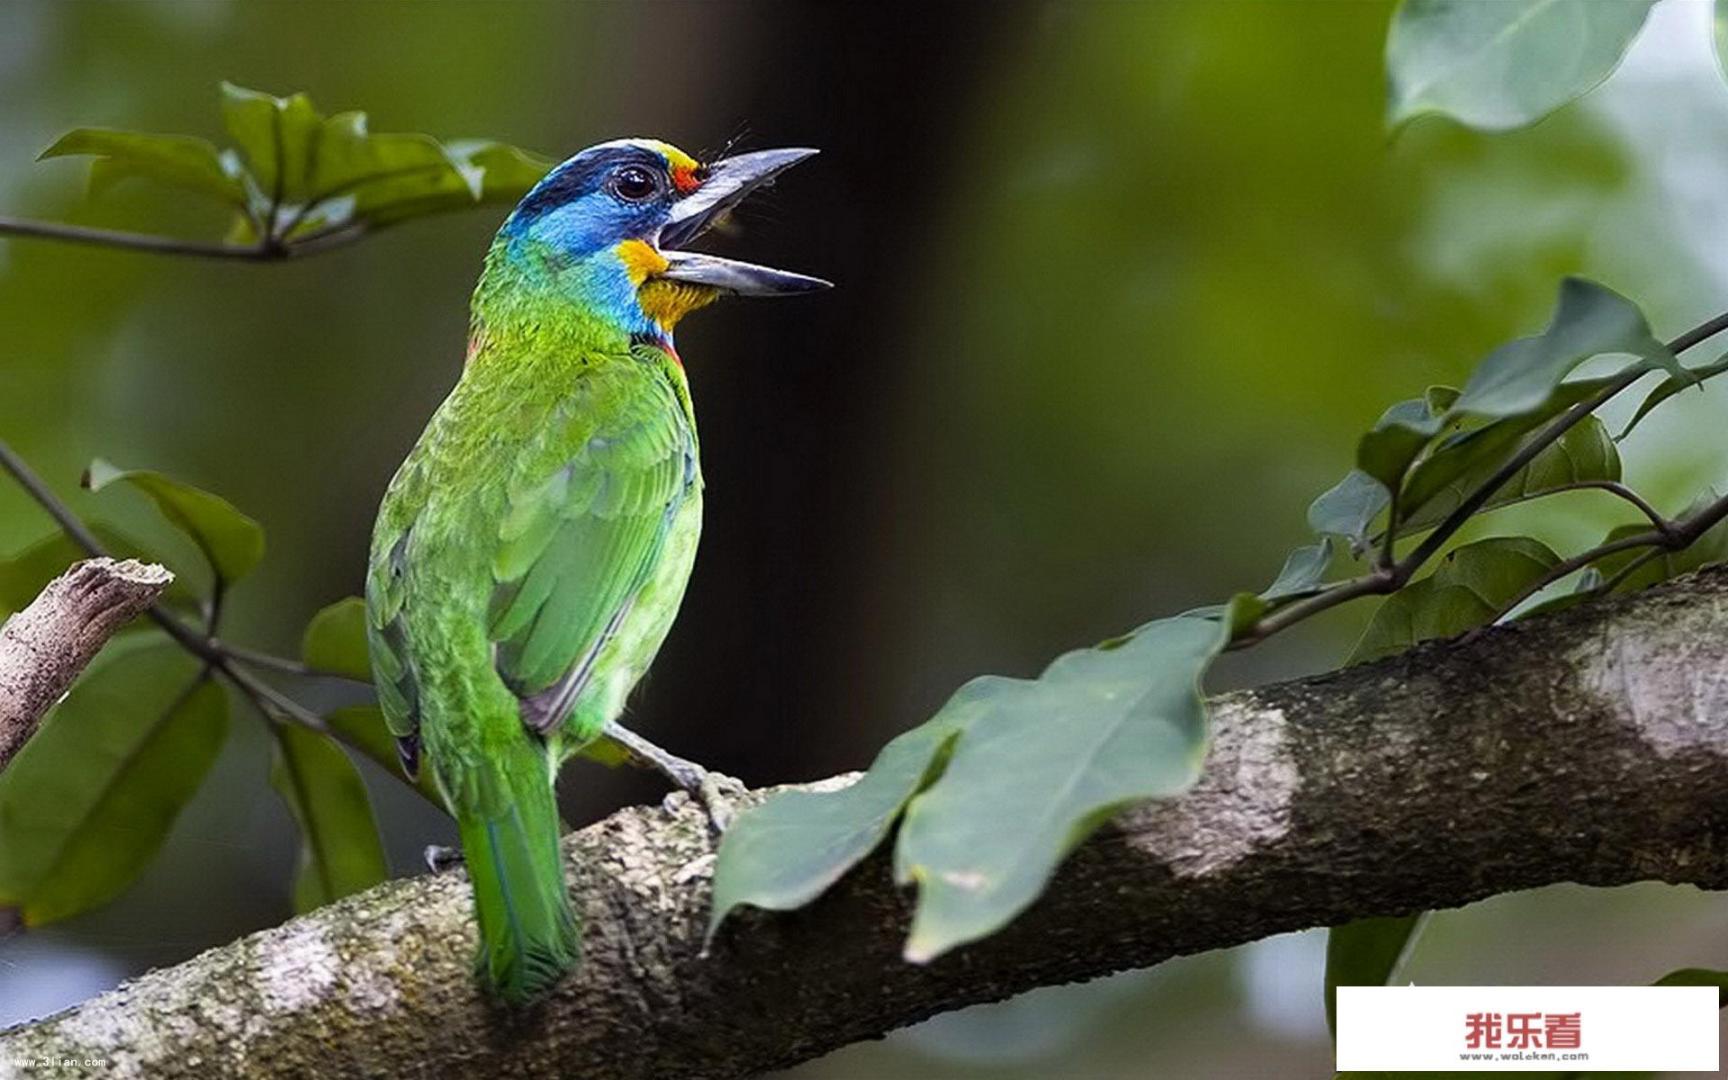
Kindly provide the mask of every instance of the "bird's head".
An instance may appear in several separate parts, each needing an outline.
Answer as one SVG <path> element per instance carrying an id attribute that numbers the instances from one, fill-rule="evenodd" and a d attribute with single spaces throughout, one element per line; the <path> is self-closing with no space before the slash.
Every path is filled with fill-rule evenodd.
<path id="1" fill-rule="evenodd" d="M 779 173 L 816 153 L 811 148 L 752 151 L 703 164 L 668 143 L 645 139 L 623 139 L 587 148 L 554 168 L 524 197 L 500 230 L 493 255 L 538 278 L 627 332 L 668 334 L 682 316 L 724 295 L 788 295 L 829 287 L 822 279 L 681 249 L 754 190 L 772 181 Z"/>

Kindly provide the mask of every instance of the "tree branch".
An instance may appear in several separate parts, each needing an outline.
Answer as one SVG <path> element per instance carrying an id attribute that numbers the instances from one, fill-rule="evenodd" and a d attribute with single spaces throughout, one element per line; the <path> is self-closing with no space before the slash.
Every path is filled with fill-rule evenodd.
<path id="1" fill-rule="evenodd" d="M 369 232 L 364 223 L 354 223 L 290 241 L 275 237 L 256 243 L 242 245 L 191 240 L 153 234 L 129 232 L 10 217 L 0 217 L 0 236 L 51 240 L 156 254 L 253 262 L 275 262 L 334 249 L 357 241 Z"/>
<path id="2" fill-rule="evenodd" d="M 1647 879 L 1728 887 L 1728 571 L 1719 570 L 1502 628 L 1467 644 L 1432 644 L 1382 662 L 1215 699 L 1215 744 L 1201 785 L 1178 800 L 1131 810 L 1080 848 L 1035 906 L 1001 934 L 923 967 L 899 959 L 908 905 L 879 854 L 806 911 L 746 914 L 727 924 L 709 956 L 701 956 L 712 848 L 702 816 L 678 795 L 667 809 L 628 808 L 566 839 L 572 882 L 587 925 L 584 967 L 539 1009 L 514 1014 L 487 1006 L 471 980 L 472 921 L 467 883 L 460 871 L 397 881 L 133 982 L 56 1017 L 0 1034 L 0 1064 L 35 1057 L 104 1059 L 104 1066 L 68 1066 L 65 1075 L 180 1077 L 427 1075 L 466 1077 L 571 1075 L 600 1080 L 739 1077 L 795 1063 L 949 1009 L 1305 927 L 1459 905 L 1496 893 L 1564 881 L 1606 886 Z"/>
<path id="3" fill-rule="evenodd" d="M 35 601 L 0 625 L 0 770 L 4 769 L 36 729 L 41 717 L 61 698 L 77 676 L 115 632 L 151 606 L 174 578 L 163 566 L 100 557 L 76 564 L 45 587 Z"/>

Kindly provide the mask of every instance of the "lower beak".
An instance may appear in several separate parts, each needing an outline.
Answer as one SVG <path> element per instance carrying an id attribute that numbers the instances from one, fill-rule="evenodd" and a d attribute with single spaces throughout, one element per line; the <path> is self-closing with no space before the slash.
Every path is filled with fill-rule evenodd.
<path id="1" fill-rule="evenodd" d="M 706 254 L 665 250 L 662 255 L 668 262 L 667 268 L 659 273 L 658 277 L 707 286 L 738 295 L 775 296 L 815 291 L 832 287 L 832 283 L 820 278 Z"/>
<path id="2" fill-rule="evenodd" d="M 716 220 L 755 190 L 769 184 L 780 173 L 815 154 L 816 150 L 799 148 L 757 151 L 726 158 L 709 166 L 709 174 L 699 189 L 676 202 L 660 235 L 661 253 L 670 265 L 657 276 L 704 286 L 739 295 L 787 295 L 831 287 L 830 281 L 712 255 L 665 249 L 689 242 L 708 230 Z"/>

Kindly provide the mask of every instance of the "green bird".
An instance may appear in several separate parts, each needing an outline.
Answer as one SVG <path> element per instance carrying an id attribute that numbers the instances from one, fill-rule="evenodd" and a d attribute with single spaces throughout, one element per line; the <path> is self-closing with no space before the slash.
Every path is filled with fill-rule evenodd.
<path id="1" fill-rule="evenodd" d="M 381 706 L 408 773 L 417 774 L 422 752 L 457 822 L 481 934 L 476 968 L 481 982 L 507 1001 L 525 1002 L 545 992 L 579 961 L 580 931 L 563 878 L 554 783 L 564 761 L 604 738 L 694 793 L 709 792 L 706 772 L 623 729 L 616 720 L 676 618 L 699 542 L 703 483 L 689 386 L 671 335 L 680 317 L 724 295 L 787 295 L 827 287 L 820 279 L 675 248 L 698 236 L 749 193 L 816 151 L 794 148 L 746 153 L 703 164 L 664 142 L 629 138 L 588 148 L 553 169 L 520 202 L 495 236 L 472 300 L 470 337 L 462 376 L 394 477 L 382 499 L 371 546 L 366 594 L 369 642 Z"/>

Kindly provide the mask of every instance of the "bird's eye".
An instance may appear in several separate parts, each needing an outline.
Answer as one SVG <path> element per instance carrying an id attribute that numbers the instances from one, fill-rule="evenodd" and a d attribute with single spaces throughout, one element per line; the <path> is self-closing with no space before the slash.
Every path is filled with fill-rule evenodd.
<path id="1" fill-rule="evenodd" d="M 633 202 L 643 201 L 655 195 L 658 189 L 658 184 L 653 174 L 645 168 L 638 166 L 628 166 L 619 170 L 613 178 L 612 191 L 621 198 Z"/>

